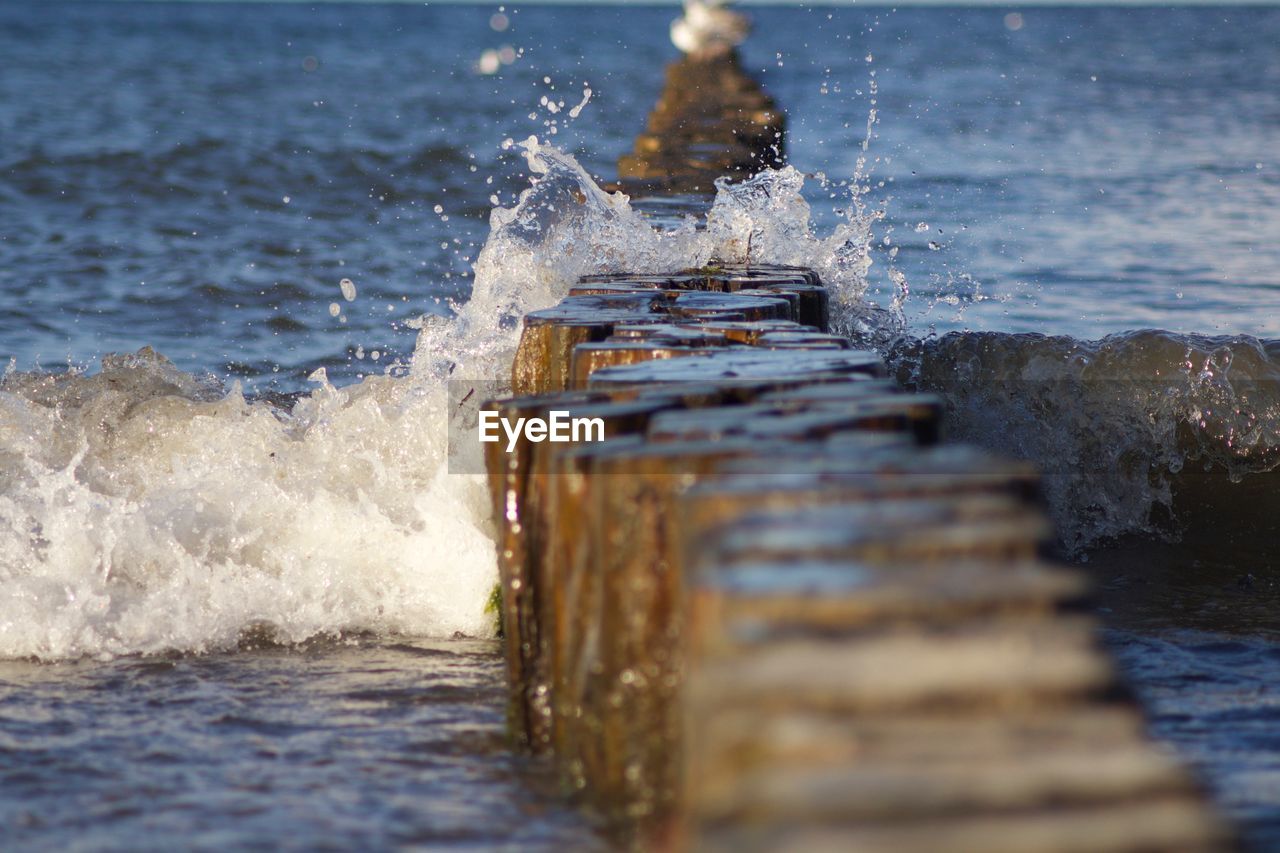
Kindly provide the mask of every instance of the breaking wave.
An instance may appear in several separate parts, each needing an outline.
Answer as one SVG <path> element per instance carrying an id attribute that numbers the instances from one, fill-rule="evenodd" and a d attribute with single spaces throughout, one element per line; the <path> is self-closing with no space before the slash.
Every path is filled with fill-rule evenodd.
<path id="1" fill-rule="evenodd" d="M 524 313 L 555 303 L 578 276 L 592 272 L 701 266 L 713 257 L 810 265 L 825 274 L 846 317 L 852 317 L 866 287 L 873 214 L 859 210 L 828 235 L 813 234 L 799 172 L 787 167 L 734 186 L 723 185 L 701 229 L 692 220 L 671 231 L 653 227 L 619 194 L 604 193 L 571 156 L 531 139 L 523 143 L 532 181 L 513 207 L 492 210 L 490 238 L 476 261 L 473 294 L 449 316 L 423 319 L 412 362 L 346 387 L 336 387 L 318 370 L 314 390 L 288 405 L 246 398 L 239 385 L 185 373 L 150 348 L 105 358 L 98 372 L 7 372 L 0 383 L 0 587 L 0 657 L 65 658 L 232 649 L 248 635 L 287 643 L 354 632 L 488 635 L 494 618 L 484 610 L 497 573 L 483 478 L 447 473 L 448 380 L 506 377 Z"/>

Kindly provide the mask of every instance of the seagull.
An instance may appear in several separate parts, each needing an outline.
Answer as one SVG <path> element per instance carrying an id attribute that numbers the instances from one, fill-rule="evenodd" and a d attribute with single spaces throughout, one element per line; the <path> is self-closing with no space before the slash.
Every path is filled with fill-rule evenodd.
<path id="1" fill-rule="evenodd" d="M 684 15 L 671 23 L 670 34 L 672 42 L 686 54 L 707 56 L 727 52 L 744 41 L 750 30 L 750 24 L 746 17 L 725 7 L 727 0 L 684 0 Z"/>

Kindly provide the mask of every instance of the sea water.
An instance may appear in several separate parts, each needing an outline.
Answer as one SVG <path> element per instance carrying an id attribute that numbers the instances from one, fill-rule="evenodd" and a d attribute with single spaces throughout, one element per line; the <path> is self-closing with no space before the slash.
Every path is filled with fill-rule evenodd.
<path id="1" fill-rule="evenodd" d="M 8 3 L 0 13 L 0 354 L 12 360 L 0 388 L 0 769 L 0 816 L 24 845 L 58 847 L 79 836 L 109 848 L 186 835 L 204 843 L 556 845 L 591 834 L 500 747 L 500 676 L 486 603 L 496 577 L 483 482 L 446 472 L 445 381 L 501 376 L 525 311 L 553 303 L 582 272 L 696 264 L 751 248 L 754 257 L 817 266 L 835 291 L 840 330 L 887 353 L 903 380 L 946 393 L 952 433 L 1041 463 L 1064 557 L 1088 560 L 1105 586 L 1115 645 L 1155 711 L 1154 728 L 1203 768 L 1226 805 L 1266 844 L 1279 813 L 1277 746 L 1265 737 L 1276 665 L 1267 505 L 1280 416 L 1275 376 L 1280 329 L 1279 12 L 1267 9 L 752 9 L 761 32 L 743 47 L 744 62 L 788 111 L 790 168 L 722 192 L 697 223 L 601 191 L 660 89 L 671 9 Z"/>

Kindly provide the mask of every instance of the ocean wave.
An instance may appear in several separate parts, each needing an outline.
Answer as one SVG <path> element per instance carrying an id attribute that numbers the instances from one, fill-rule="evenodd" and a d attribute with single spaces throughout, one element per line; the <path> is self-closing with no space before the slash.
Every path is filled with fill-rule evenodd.
<path id="1" fill-rule="evenodd" d="M 478 478 L 446 473 L 447 380 L 505 377 L 525 313 L 554 303 L 580 274 L 638 269 L 675 270 L 716 259 L 809 265 L 820 272 L 832 294 L 833 326 L 860 343 L 885 350 L 905 384 L 944 394 L 950 436 L 1037 462 L 1063 550 L 1073 555 L 1110 538 L 1134 533 L 1177 535 L 1170 517 L 1178 491 L 1204 470 L 1227 484 L 1280 466 L 1280 342 L 1142 330 L 1092 341 L 1024 334 L 967 333 L 913 340 L 904 319 L 905 280 L 890 266 L 899 299 L 882 308 L 864 302 L 880 211 L 863 207 L 856 189 L 846 217 L 827 233 L 817 233 L 795 169 L 768 170 L 740 184 L 723 183 L 701 229 L 688 222 L 662 230 L 632 209 L 626 196 L 602 191 L 573 157 L 531 139 L 523 143 L 531 181 L 512 208 L 494 208 L 468 301 L 422 319 L 411 363 L 340 389 L 318 373 L 316 391 L 284 398 L 246 398 L 239 387 L 184 373 L 150 350 L 107 358 L 99 373 L 8 373 L 0 386 L 0 582 L 12 593 L 0 607 L 0 656 L 67 657 L 231 648 L 247 632 L 288 642 L 347 632 L 485 635 L 493 626 L 484 606 L 497 574 L 484 485 Z"/>
<path id="2" fill-rule="evenodd" d="M 1064 550 L 1071 555 L 1126 534 L 1178 536 L 1175 497 L 1179 492 L 1229 491 L 1244 478 L 1272 471 L 1280 464 L 1280 343 L 1246 336 L 1209 336 L 1148 330 L 1113 335 L 1094 342 L 1035 334 L 953 333 L 938 338 L 900 343 L 893 354 L 900 378 L 909 385 L 942 393 L 947 401 L 948 437 L 971 442 L 1035 462 L 1044 473 L 1044 489 Z"/>

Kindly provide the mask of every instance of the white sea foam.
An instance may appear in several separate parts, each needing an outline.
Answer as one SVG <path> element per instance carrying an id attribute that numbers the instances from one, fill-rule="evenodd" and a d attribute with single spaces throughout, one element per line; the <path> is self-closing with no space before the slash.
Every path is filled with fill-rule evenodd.
<path id="1" fill-rule="evenodd" d="M 514 207 L 491 212 L 491 236 L 476 262 L 473 295 L 451 318 L 424 321 L 408 376 L 377 376 L 340 389 L 317 372 L 319 387 L 286 412 L 243 398 L 239 388 L 185 373 L 151 350 L 106 358 L 97 374 L 8 373 L 0 389 L 0 657 L 64 658 L 233 648 L 250 629 L 293 643 L 318 634 L 356 632 L 487 635 L 494 624 L 484 607 L 497 575 L 484 481 L 446 471 L 447 379 L 490 379 L 506 375 L 524 313 L 555 303 L 579 274 L 602 271 L 675 269 L 705 264 L 711 257 L 806 264 L 821 270 L 835 289 L 838 305 L 854 306 L 865 289 L 871 216 L 854 217 L 828 236 L 813 235 L 798 173 L 790 167 L 720 191 L 706 229 L 657 230 L 631 208 L 625 196 L 602 192 L 572 157 L 531 139 L 523 143 L 533 179 Z"/>
<path id="2" fill-rule="evenodd" d="M 266 625 L 283 641 L 298 641 L 318 633 L 360 630 L 484 634 L 490 627 L 482 606 L 493 577 L 492 544 L 483 523 L 484 494 L 473 481 L 443 473 L 444 436 L 435 423 L 442 406 L 433 389 L 381 376 L 343 390 L 324 384 L 287 415 L 244 400 L 236 386 L 226 394 L 178 371 L 161 357 L 145 350 L 134 356 L 108 358 L 96 376 L 8 376 L 0 397 L 0 583 L 0 655 L 57 658 L 179 649 L 197 651 L 234 646 L 244 630 Z"/>

